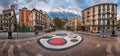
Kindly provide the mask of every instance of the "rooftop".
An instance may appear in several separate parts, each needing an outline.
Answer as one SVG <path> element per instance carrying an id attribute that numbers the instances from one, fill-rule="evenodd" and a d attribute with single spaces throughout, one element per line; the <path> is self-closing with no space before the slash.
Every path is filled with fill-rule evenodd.
<path id="1" fill-rule="evenodd" d="M 104 5 L 118 5 L 114 3 L 102 3 L 100 4 L 96 4 L 89 7 L 82 10 L 82 13 L 85 9 L 86 10 L 95 6 Z"/>

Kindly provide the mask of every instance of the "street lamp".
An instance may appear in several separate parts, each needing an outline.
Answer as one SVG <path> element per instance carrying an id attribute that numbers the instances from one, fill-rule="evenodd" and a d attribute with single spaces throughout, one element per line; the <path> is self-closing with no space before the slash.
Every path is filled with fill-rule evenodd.
<path id="1" fill-rule="evenodd" d="M 38 27 L 36 25 L 35 28 L 35 35 L 38 35 L 38 32 L 36 28 Z"/>
<path id="2" fill-rule="evenodd" d="M 5 14 L 5 17 L 6 15 L 9 20 L 9 28 L 8 35 L 8 39 L 12 39 L 12 35 L 11 26 L 11 22 L 12 16 L 10 11 L 8 14 Z"/>
<path id="3" fill-rule="evenodd" d="M 114 19 L 112 19 L 112 25 L 113 23 L 112 28 L 113 26 L 112 31 L 112 36 L 111 34 L 112 37 L 117 36 L 115 34 L 114 23 Z"/>

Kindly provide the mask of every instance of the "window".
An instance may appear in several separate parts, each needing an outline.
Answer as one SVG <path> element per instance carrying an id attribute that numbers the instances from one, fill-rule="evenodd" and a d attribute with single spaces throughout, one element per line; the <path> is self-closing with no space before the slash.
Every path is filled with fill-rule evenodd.
<path id="1" fill-rule="evenodd" d="M 99 5 L 98 9 L 100 10 L 101 9 Z"/>
<path id="2" fill-rule="evenodd" d="M 105 5 L 103 5 L 103 10 L 105 10 Z"/>
<path id="3" fill-rule="evenodd" d="M 28 15 L 26 17 L 26 22 L 29 22 Z"/>
<path id="4" fill-rule="evenodd" d="M 102 18 L 105 19 L 105 15 L 103 15 Z"/>
<path id="5" fill-rule="evenodd" d="M 112 11 L 114 11 L 114 5 L 112 5 Z"/>
<path id="6" fill-rule="evenodd" d="M 101 25 L 103 25 L 103 20 L 101 20 Z"/>
<path id="7" fill-rule="evenodd" d="M 112 18 L 114 18 L 114 15 L 112 15 Z"/>
<path id="8" fill-rule="evenodd" d="M 24 22 L 24 19 L 22 17 L 21 22 Z"/>
<path id="9" fill-rule="evenodd" d="M 26 25 L 28 28 L 28 23 Z"/>
<path id="10" fill-rule="evenodd" d="M 95 12 L 95 8 L 93 6 L 93 14 Z"/>
<path id="11" fill-rule="evenodd" d="M 20 18 L 24 18 L 24 14 L 22 10 L 21 15 L 22 17 Z"/>
<path id="12" fill-rule="evenodd" d="M 107 25 L 107 20 L 105 20 L 105 25 Z"/>
<path id="13" fill-rule="evenodd" d="M 107 11 L 111 10 L 110 9 L 110 6 L 108 4 L 107 6 Z"/>
<path id="14" fill-rule="evenodd" d="M 107 24 L 108 25 L 110 25 L 110 20 L 106 20 L 108 21 Z"/>
<path id="15" fill-rule="evenodd" d="M 98 13 L 102 12 L 101 11 L 101 9 L 99 5 L 98 10 L 99 12 Z"/>
<path id="16" fill-rule="evenodd" d="M 6 23 L 4 23 L 4 27 L 8 27 L 8 24 Z"/>
<path id="17" fill-rule="evenodd" d="M 98 25 L 101 25 L 101 20 L 99 20 L 98 23 Z"/>

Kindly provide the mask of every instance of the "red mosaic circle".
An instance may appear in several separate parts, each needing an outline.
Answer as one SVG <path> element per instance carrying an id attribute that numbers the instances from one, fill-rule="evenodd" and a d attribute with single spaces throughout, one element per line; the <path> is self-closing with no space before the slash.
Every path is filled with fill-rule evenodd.
<path id="1" fill-rule="evenodd" d="M 62 45 L 66 43 L 66 40 L 62 38 L 55 38 L 48 40 L 48 43 L 54 45 Z"/>

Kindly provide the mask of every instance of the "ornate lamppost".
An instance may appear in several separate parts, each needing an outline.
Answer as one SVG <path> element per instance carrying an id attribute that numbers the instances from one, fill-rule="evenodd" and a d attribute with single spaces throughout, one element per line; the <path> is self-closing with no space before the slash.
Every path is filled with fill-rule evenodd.
<path id="1" fill-rule="evenodd" d="M 13 15 L 12 17 L 11 12 L 9 12 L 9 13 L 4 15 L 8 18 L 9 24 L 8 29 L 9 27 L 8 35 L 8 39 L 12 39 L 13 38 L 12 35 L 11 26 L 11 22 Z"/>
<path id="2" fill-rule="evenodd" d="M 116 36 L 115 33 L 114 25 L 115 21 L 114 23 L 114 17 L 112 20 L 112 28 L 113 26 L 112 31 L 112 36 L 111 34 L 112 37 Z"/>

